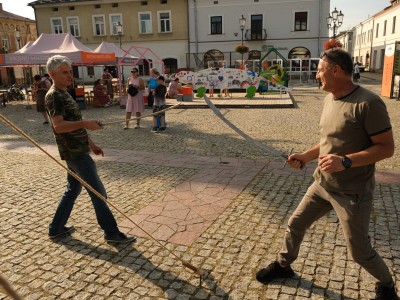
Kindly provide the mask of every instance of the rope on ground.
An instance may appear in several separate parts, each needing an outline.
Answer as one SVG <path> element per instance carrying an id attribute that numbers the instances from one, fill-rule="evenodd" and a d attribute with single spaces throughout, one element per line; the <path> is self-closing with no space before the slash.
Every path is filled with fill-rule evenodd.
<path id="1" fill-rule="evenodd" d="M 200 286 L 201 284 L 201 277 L 204 273 L 188 262 L 183 260 L 165 246 L 159 241 L 157 240 L 149 233 L 141 227 L 133 220 L 116 206 L 97 191 L 90 185 L 79 176 L 73 172 L 54 157 L 43 148 L 34 140 L 4 116 L 0 113 L 0 119 L 21 135 L 23 137 L 39 149 L 44 153 L 57 164 L 65 170 L 72 176 L 77 180 L 84 186 L 92 192 L 98 197 L 112 207 L 124 217 L 130 221 L 134 225 L 141 230 L 151 239 L 182 263 L 183 266 L 188 268 L 200 276 Z"/>

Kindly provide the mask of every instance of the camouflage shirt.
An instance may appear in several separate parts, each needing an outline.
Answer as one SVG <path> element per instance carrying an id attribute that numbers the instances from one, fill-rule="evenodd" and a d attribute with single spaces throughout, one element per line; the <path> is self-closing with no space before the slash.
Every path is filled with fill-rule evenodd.
<path id="1" fill-rule="evenodd" d="M 45 99 L 47 111 L 51 118 L 56 115 L 61 115 L 67 121 L 79 121 L 83 119 L 78 105 L 74 99 L 70 95 L 67 91 L 52 86 L 46 95 Z M 53 130 L 58 147 L 61 159 L 66 160 L 74 159 L 83 154 L 86 154 L 90 152 L 88 136 L 86 129 L 81 128 L 81 129 L 66 133 L 57 133 Z"/>

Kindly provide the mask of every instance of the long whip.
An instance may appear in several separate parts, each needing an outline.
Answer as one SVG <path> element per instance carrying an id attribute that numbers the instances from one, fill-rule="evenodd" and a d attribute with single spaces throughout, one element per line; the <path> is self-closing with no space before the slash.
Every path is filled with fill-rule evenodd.
<path id="1" fill-rule="evenodd" d="M 0 119 L 16 131 L 23 137 L 31 143 L 38 148 L 57 164 L 68 172 L 68 174 L 72 176 L 77 180 L 84 186 L 92 192 L 98 197 L 112 207 L 123 216 L 127 219 L 138 228 L 141 230 L 149 237 L 158 244 L 165 250 L 181 262 L 183 266 L 188 268 L 200 276 L 200 286 L 201 284 L 201 277 L 203 273 L 196 267 L 184 260 L 179 257 L 165 246 L 159 241 L 154 238 L 150 233 L 145 230 L 140 226 L 131 218 L 118 208 L 118 207 L 108 200 L 80 177 L 69 169 L 49 153 L 43 148 L 34 140 L 28 135 L 20 129 L 9 120 L 0 113 Z"/>
<path id="2" fill-rule="evenodd" d="M 124 122 L 128 121 L 132 121 L 136 120 L 153 116 L 157 115 L 164 112 L 178 107 L 182 105 L 179 103 L 175 105 L 174 105 L 162 110 L 149 114 L 139 117 L 137 117 L 129 119 L 122 119 L 117 121 L 103 122 L 105 123 L 101 122 L 100 123 L 101 126 L 106 125 L 118 124 Z"/>
<path id="3" fill-rule="evenodd" d="M 0 275 L 0 286 L 2 286 L 4 290 L 12 299 L 17 300 L 22 300 L 21 296 L 15 291 L 9 283 L 4 276 L 1 275 L 1 272 Z"/>

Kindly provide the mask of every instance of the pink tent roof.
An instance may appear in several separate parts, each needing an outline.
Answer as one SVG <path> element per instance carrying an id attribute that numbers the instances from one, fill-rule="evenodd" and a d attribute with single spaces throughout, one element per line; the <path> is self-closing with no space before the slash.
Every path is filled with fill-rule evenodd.
<path id="1" fill-rule="evenodd" d="M 84 45 L 80 42 L 73 36 L 69 33 L 61 34 L 50 34 L 42 33 L 39 38 L 28 47 L 25 47 L 16 52 L 18 53 L 33 54 L 44 54 L 48 53 L 55 54 L 59 54 L 82 51 L 91 52 L 93 51 Z"/>
<path id="2" fill-rule="evenodd" d="M 134 56 L 129 54 L 124 50 L 120 48 L 113 43 L 105 42 L 103 41 L 98 47 L 93 50 L 93 52 L 110 53 L 115 53 L 115 57 L 117 58 L 121 58 L 125 56 L 127 58 L 136 59 L 138 58 Z"/>
<path id="3" fill-rule="evenodd" d="M 76 65 L 105 64 L 110 64 L 115 63 L 115 57 L 114 53 L 96 53 L 84 45 L 69 33 L 63 34 L 47 34 L 43 33 L 37 40 L 29 45 L 26 45 L 18 51 L 14 53 L 4 55 L 3 63 L 0 59 L 0 63 L 2 66 L 45 65 L 49 57 L 57 54 L 66 56 L 71 59 L 72 63 Z"/>

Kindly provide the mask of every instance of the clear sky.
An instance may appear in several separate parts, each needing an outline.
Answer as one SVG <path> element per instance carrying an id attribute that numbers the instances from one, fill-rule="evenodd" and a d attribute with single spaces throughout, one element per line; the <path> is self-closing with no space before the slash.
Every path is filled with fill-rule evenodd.
<path id="1" fill-rule="evenodd" d="M 333 11 L 335 7 L 339 10 L 341 10 L 344 15 L 344 20 L 343 24 L 339 29 L 339 31 L 349 29 L 353 26 L 362 21 L 366 19 L 373 14 L 378 12 L 390 4 L 389 0 L 330 0 L 331 6 L 330 11 Z M 3 4 L 3 9 L 12 13 L 32 19 L 35 19 L 34 10 L 26 4 L 35 1 L 33 0 L 0 0 Z"/>

